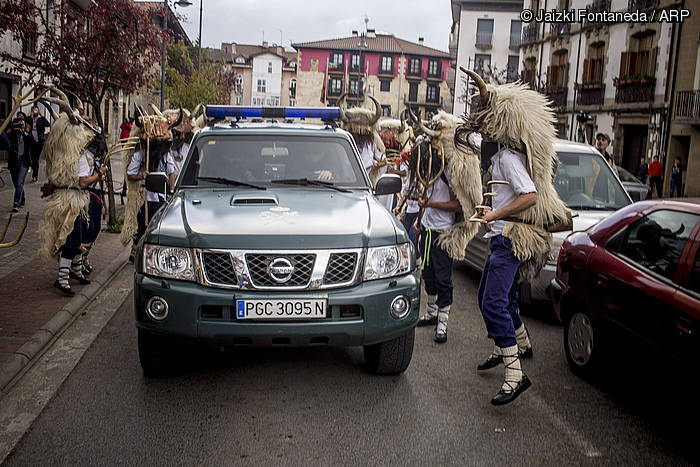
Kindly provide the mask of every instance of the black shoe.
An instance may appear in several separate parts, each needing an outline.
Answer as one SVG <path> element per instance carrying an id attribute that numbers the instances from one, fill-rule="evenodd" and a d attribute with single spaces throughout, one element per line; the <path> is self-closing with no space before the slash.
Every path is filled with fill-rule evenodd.
<path id="1" fill-rule="evenodd" d="M 91 283 L 91 281 L 83 276 L 79 276 L 72 271 L 68 274 L 70 278 L 76 280 L 81 284 L 83 285 L 87 285 Z"/>
<path id="2" fill-rule="evenodd" d="M 83 264 L 83 268 L 82 270 L 83 276 L 87 276 L 91 274 L 93 271 L 94 270 L 92 266 L 87 264 Z"/>
<path id="3" fill-rule="evenodd" d="M 533 358 L 533 351 L 532 347 L 528 347 L 526 350 L 521 352 L 519 350 L 519 356 L 520 358 L 529 359 Z"/>
<path id="4" fill-rule="evenodd" d="M 444 333 L 440 333 L 436 331 L 434 338 L 434 341 L 439 344 L 444 343 L 447 341 L 447 332 L 445 329 Z"/>
<path id="5" fill-rule="evenodd" d="M 14 206 L 11 211 L 13 213 L 17 213 L 19 212 L 19 208 L 18 206 Z"/>
<path id="6" fill-rule="evenodd" d="M 53 286 L 59 290 L 60 292 L 69 297 L 71 297 L 75 296 L 75 292 L 69 287 L 66 287 L 62 286 L 58 280 L 56 280 Z"/>
<path id="7" fill-rule="evenodd" d="M 499 355 L 495 355 L 491 354 L 485 361 L 477 366 L 477 370 L 482 371 L 491 369 L 497 367 L 503 363 L 503 358 Z"/>
<path id="8" fill-rule="evenodd" d="M 491 402 L 494 405 L 498 406 L 507 404 L 513 401 L 523 392 L 529 388 L 532 384 L 528 377 L 523 373 L 523 377 L 517 385 L 513 391 L 504 391 L 502 388 L 494 397 Z"/>
<path id="9" fill-rule="evenodd" d="M 438 320 L 437 316 L 432 317 L 428 315 L 422 317 L 420 317 L 417 323 L 417 326 L 420 327 L 428 326 L 432 326 L 437 324 Z"/>
<path id="10" fill-rule="evenodd" d="M 129 256 L 128 262 L 132 264 L 133 264 L 135 259 L 134 260 L 134 256 L 133 254 Z"/>

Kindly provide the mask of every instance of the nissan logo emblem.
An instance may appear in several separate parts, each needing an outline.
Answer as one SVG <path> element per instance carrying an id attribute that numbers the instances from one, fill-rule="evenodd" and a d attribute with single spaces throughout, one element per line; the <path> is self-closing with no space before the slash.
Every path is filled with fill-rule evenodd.
<path id="1" fill-rule="evenodd" d="M 288 282 L 291 278 L 294 272 L 294 267 L 288 259 L 284 258 L 275 258 L 269 265 L 267 269 L 269 275 L 275 282 L 280 283 L 284 283 Z"/>

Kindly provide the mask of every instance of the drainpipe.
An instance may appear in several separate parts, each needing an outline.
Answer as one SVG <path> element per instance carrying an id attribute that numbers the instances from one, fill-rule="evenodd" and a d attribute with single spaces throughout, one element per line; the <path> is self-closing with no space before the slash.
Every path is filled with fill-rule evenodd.
<path id="1" fill-rule="evenodd" d="M 544 41 L 545 27 L 546 23 L 542 22 L 542 42 L 539 44 L 540 52 L 538 63 L 538 75 L 537 77 L 538 81 L 537 86 L 538 84 L 538 88 L 541 87 L 540 76 L 541 78 L 542 66 L 543 47 Z M 544 10 L 547 10 L 547 0 L 545 0 L 544 3 Z"/>
<path id="2" fill-rule="evenodd" d="M 578 47 L 576 63 L 576 67 L 574 83 L 574 90 L 572 110 L 571 129 L 570 136 L 570 140 L 574 140 L 574 130 L 576 119 L 576 104 L 577 94 L 576 83 L 579 71 L 581 50 L 581 46 L 583 31 L 583 22 L 581 22 L 580 25 Z"/>
<path id="3" fill-rule="evenodd" d="M 669 183 L 668 177 L 666 176 L 668 167 L 668 162 L 670 158 L 668 153 L 670 138 L 672 115 L 675 103 L 675 87 L 677 75 L 677 70 L 680 53 L 679 54 L 680 41 L 682 33 L 682 23 L 678 24 L 674 22 L 672 25 L 672 39 L 675 33 L 675 46 L 672 50 L 675 55 L 673 59 L 674 63 L 673 68 L 669 67 L 667 73 L 665 99 L 669 104 L 668 110 L 664 124 L 665 127 L 662 133 L 661 146 L 666 153 L 666 158 L 664 162 L 664 191 Z M 685 7 L 685 0 L 681 0 L 680 5 L 681 10 Z"/>

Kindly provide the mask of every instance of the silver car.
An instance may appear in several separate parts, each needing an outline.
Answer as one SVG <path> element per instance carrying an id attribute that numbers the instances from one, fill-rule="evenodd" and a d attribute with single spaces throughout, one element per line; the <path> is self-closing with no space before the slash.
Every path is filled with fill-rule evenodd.
<path id="1" fill-rule="evenodd" d="M 565 140 L 555 140 L 555 149 L 559 158 L 559 164 L 554 181 L 554 185 L 560 197 L 574 213 L 574 231 L 580 231 L 588 228 L 617 210 L 633 202 L 618 178 L 613 172 L 599 152 L 592 146 Z M 521 302 L 529 303 L 535 300 L 548 300 L 547 289 L 551 281 L 555 276 L 558 253 L 564 240 L 572 231 L 553 233 L 552 248 L 547 263 L 537 277 L 529 283 L 521 284 L 519 296 Z M 486 231 L 483 226 L 467 247 L 466 263 L 482 272 L 489 249 L 488 240 L 483 238 Z"/>
<path id="2" fill-rule="evenodd" d="M 634 202 L 642 200 L 651 199 L 650 192 L 651 194 L 651 187 L 647 184 L 644 183 L 632 174 L 632 173 L 621 167 L 617 167 L 619 177 L 624 187 Z"/>

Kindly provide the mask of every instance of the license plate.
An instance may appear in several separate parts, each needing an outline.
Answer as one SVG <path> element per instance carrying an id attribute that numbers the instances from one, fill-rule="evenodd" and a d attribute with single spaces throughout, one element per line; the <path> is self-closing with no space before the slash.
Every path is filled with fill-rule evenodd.
<path id="1" fill-rule="evenodd" d="M 277 300 L 246 299 L 242 300 L 236 300 L 236 319 L 247 319 L 266 320 L 283 319 L 314 319 L 326 317 L 326 307 L 327 303 L 325 299 L 281 299 Z"/>

